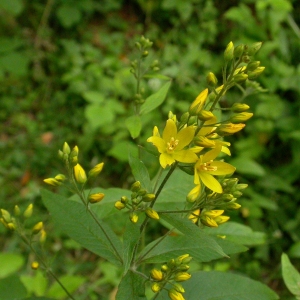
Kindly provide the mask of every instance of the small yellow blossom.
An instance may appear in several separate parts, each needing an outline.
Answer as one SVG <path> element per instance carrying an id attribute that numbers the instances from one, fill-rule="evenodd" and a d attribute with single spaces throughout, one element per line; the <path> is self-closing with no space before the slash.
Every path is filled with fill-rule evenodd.
<path id="1" fill-rule="evenodd" d="M 152 269 L 150 273 L 151 278 L 158 281 L 161 281 L 163 278 L 164 277 L 162 271 L 161 271 L 157 269 Z"/>
<path id="2" fill-rule="evenodd" d="M 191 116 L 195 116 L 196 115 L 200 112 L 204 105 L 206 101 L 208 94 L 208 89 L 206 89 L 201 92 L 200 93 L 190 106 L 189 109 L 189 113 Z"/>
<path id="3" fill-rule="evenodd" d="M 185 300 L 185 299 L 182 294 L 175 289 L 170 289 L 168 292 L 168 294 L 171 300 Z"/>
<path id="4" fill-rule="evenodd" d="M 102 199 L 103 201 L 103 199 L 105 195 L 104 193 L 97 193 L 89 195 L 88 199 L 91 204 L 92 202 L 92 204 L 100 202 Z"/>
<path id="5" fill-rule="evenodd" d="M 200 155 L 199 159 L 196 163 L 194 169 L 195 169 L 194 178 L 194 183 L 197 185 L 201 185 L 202 182 L 206 187 L 217 193 L 222 193 L 223 190 L 221 185 L 218 180 L 214 178 L 214 175 L 224 175 L 231 174 L 235 171 L 234 167 L 227 163 L 219 161 L 213 161 L 217 157 L 221 150 L 221 147 L 217 147 L 209 151 L 203 155 Z"/>
<path id="6" fill-rule="evenodd" d="M 175 122 L 171 119 L 167 120 L 165 129 L 164 129 L 162 138 L 157 135 L 154 135 L 147 139 L 147 142 L 151 142 L 152 144 L 156 146 L 160 154 L 159 160 L 162 167 L 165 168 L 169 165 L 172 165 L 176 161 L 186 163 L 192 163 L 196 162 L 198 157 L 191 149 L 183 149 L 190 144 L 194 137 L 195 130 L 193 126 L 189 126 L 184 128 L 178 132 Z"/>
<path id="7" fill-rule="evenodd" d="M 83 184 L 87 181 L 87 177 L 85 172 L 81 165 L 80 164 L 76 164 L 74 167 L 74 174 L 75 178 L 78 183 Z"/>

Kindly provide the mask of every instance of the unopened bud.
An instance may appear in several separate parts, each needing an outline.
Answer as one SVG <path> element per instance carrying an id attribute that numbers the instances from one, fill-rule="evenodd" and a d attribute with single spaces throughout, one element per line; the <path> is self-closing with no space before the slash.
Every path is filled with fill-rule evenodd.
<path id="1" fill-rule="evenodd" d="M 234 48 L 234 57 L 238 58 L 239 57 L 243 55 L 244 51 L 244 45 L 242 44 Z"/>
<path id="2" fill-rule="evenodd" d="M 235 202 L 231 203 L 228 203 L 226 207 L 227 209 L 231 209 L 236 210 L 240 208 L 241 206 L 239 203 Z"/>
<path id="3" fill-rule="evenodd" d="M 71 151 L 71 150 L 67 142 L 64 142 L 63 147 L 62 153 L 63 152 L 65 154 L 69 155 Z"/>
<path id="4" fill-rule="evenodd" d="M 249 109 L 250 107 L 249 105 L 242 103 L 234 103 L 231 108 L 232 111 L 236 113 L 243 112 Z"/>
<path id="5" fill-rule="evenodd" d="M 246 189 L 248 186 L 248 184 L 237 184 L 236 186 L 236 190 L 240 191 L 241 190 Z"/>
<path id="6" fill-rule="evenodd" d="M 128 197 L 124 196 L 121 197 L 121 202 L 125 204 L 128 203 L 129 199 L 128 201 Z"/>
<path id="7" fill-rule="evenodd" d="M 54 178 L 48 178 L 43 180 L 46 184 L 54 186 L 58 186 L 62 184 L 62 183 Z"/>
<path id="8" fill-rule="evenodd" d="M 15 223 L 11 222 L 9 223 L 7 223 L 7 228 L 13 231 L 17 228 L 16 227 Z"/>
<path id="9" fill-rule="evenodd" d="M 176 275 L 175 273 L 174 280 L 179 282 L 184 281 L 185 281 L 191 278 L 191 274 L 190 274 L 186 272 L 178 272 Z"/>
<path id="10" fill-rule="evenodd" d="M 138 215 L 134 213 L 131 213 L 129 219 L 130 217 L 130 221 L 135 224 L 138 222 Z"/>
<path id="11" fill-rule="evenodd" d="M 159 218 L 159 217 L 158 213 L 154 210 L 152 208 L 148 207 L 149 208 L 146 208 L 145 212 L 147 215 L 149 217 L 153 219 L 158 220 Z"/>
<path id="12" fill-rule="evenodd" d="M 125 204 L 120 201 L 117 201 L 117 203 L 116 201 L 114 205 L 115 207 L 116 208 L 119 210 L 123 210 L 121 209 L 125 208 Z"/>
<path id="13" fill-rule="evenodd" d="M 74 166 L 74 174 L 75 178 L 78 183 L 83 184 L 87 181 L 87 177 L 85 171 L 80 164 L 78 164 Z"/>
<path id="14" fill-rule="evenodd" d="M 133 183 L 131 187 L 131 191 L 134 192 L 138 192 L 140 190 L 141 186 L 141 185 L 140 181 L 137 181 Z"/>
<path id="15" fill-rule="evenodd" d="M 61 174 L 59 174 L 55 176 L 54 179 L 59 182 L 61 182 L 65 181 L 66 178 L 65 175 Z"/>
<path id="16" fill-rule="evenodd" d="M 23 216 L 26 218 L 28 218 L 32 216 L 33 208 L 33 204 L 31 204 L 33 203 L 29 204 L 25 211 L 24 210 Z"/>
<path id="17" fill-rule="evenodd" d="M 201 110 L 198 114 L 197 117 L 198 115 L 198 119 L 200 119 L 202 121 L 206 121 L 212 119 L 214 116 L 212 112 L 210 111 L 205 110 Z"/>
<path id="18" fill-rule="evenodd" d="M 32 229 L 32 234 L 38 234 L 43 228 L 43 222 L 38 222 Z"/>
<path id="19" fill-rule="evenodd" d="M 189 114 L 192 116 L 196 116 L 198 113 L 203 107 L 206 101 L 208 93 L 208 89 L 206 89 L 201 92 L 200 93 L 190 106 L 189 109 Z"/>
<path id="20" fill-rule="evenodd" d="M 181 293 L 176 290 L 176 289 L 173 288 L 168 291 L 168 295 L 171 300 L 184 300 L 184 298 Z"/>
<path id="21" fill-rule="evenodd" d="M 91 204 L 92 202 L 92 204 L 100 202 L 104 198 L 105 194 L 101 193 L 97 193 L 89 195 L 88 199 Z"/>
<path id="22" fill-rule="evenodd" d="M 39 267 L 39 263 L 37 261 L 33 261 L 35 262 L 32 262 L 31 267 L 33 270 L 37 270 Z"/>
<path id="23" fill-rule="evenodd" d="M 152 269 L 150 273 L 151 278 L 155 280 L 160 281 L 162 280 L 164 276 L 161 270 L 156 269 Z"/>
<path id="24" fill-rule="evenodd" d="M 226 62 L 227 60 L 227 62 L 233 59 L 234 53 L 234 45 L 231 41 L 227 46 L 224 52 L 224 58 Z"/>
<path id="25" fill-rule="evenodd" d="M 240 83 L 248 79 L 248 75 L 243 73 L 239 74 L 233 76 L 233 80 L 238 83 Z"/>
<path id="26" fill-rule="evenodd" d="M 262 45 L 262 42 L 257 42 L 249 46 L 247 51 L 249 56 L 253 56 L 254 55 L 258 52 Z"/>
<path id="27" fill-rule="evenodd" d="M 1 209 L 1 213 L 3 218 L 6 223 L 12 222 L 11 221 L 11 217 L 10 213 L 6 210 L 5 209 Z"/>
<path id="28" fill-rule="evenodd" d="M 251 80 L 257 78 L 265 69 L 265 67 L 258 67 L 253 71 L 248 73 L 248 78 Z"/>
<path id="29" fill-rule="evenodd" d="M 47 235 L 45 230 L 43 228 L 40 232 L 40 240 L 39 238 L 40 243 L 44 243 L 46 239 L 46 237 Z"/>
<path id="30" fill-rule="evenodd" d="M 161 290 L 162 286 L 160 283 L 156 282 L 154 282 L 151 286 L 152 291 L 155 293 L 159 292 Z"/>
<path id="31" fill-rule="evenodd" d="M 204 147 L 206 148 L 210 148 L 215 146 L 215 142 L 203 136 L 196 136 L 194 139 L 194 143 L 198 146 Z"/>
<path id="32" fill-rule="evenodd" d="M 244 122 L 251 118 L 253 115 L 253 113 L 243 112 L 238 114 L 237 114 L 231 117 L 230 120 L 233 123 L 237 123 Z"/>
<path id="33" fill-rule="evenodd" d="M 215 75 L 213 74 L 215 73 L 209 72 L 206 78 L 206 79 L 208 86 L 215 87 L 217 85 L 218 81 Z"/>
<path id="34" fill-rule="evenodd" d="M 151 193 L 147 194 L 142 197 L 142 201 L 146 202 L 150 202 L 154 200 L 155 198 L 155 194 L 149 194 Z"/>
<path id="35" fill-rule="evenodd" d="M 260 61 L 254 61 L 250 62 L 247 66 L 247 71 L 254 71 L 258 66 L 259 68 L 260 62 Z"/>
<path id="36" fill-rule="evenodd" d="M 175 284 L 172 284 L 174 289 L 180 293 L 184 293 L 185 291 L 182 285 L 178 283 L 173 283 Z"/>

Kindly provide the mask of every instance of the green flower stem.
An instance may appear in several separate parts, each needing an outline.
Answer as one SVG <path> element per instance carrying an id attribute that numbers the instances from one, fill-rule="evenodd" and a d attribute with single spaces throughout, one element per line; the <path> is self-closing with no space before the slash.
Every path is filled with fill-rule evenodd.
<path id="1" fill-rule="evenodd" d="M 115 254 L 120 262 L 123 263 L 123 261 L 122 257 L 117 250 L 109 236 L 106 232 L 101 224 L 93 212 L 88 205 L 88 203 L 85 199 L 83 191 L 79 189 L 75 179 L 74 176 L 73 172 L 69 172 L 70 176 L 71 174 L 71 179 L 74 186 L 76 190 L 76 192 L 80 198 L 82 202 L 86 207 L 87 210 L 90 215 L 94 220 L 105 236 L 113 250 L 114 250 Z"/>
<path id="2" fill-rule="evenodd" d="M 73 300 L 75 300 L 75 299 L 69 292 L 63 284 L 59 279 L 48 266 L 47 264 L 42 257 L 32 246 L 31 240 L 28 240 L 26 236 L 19 232 L 19 234 L 21 238 L 30 249 L 33 252 L 48 274 L 58 283 L 68 296 L 70 298 Z"/>

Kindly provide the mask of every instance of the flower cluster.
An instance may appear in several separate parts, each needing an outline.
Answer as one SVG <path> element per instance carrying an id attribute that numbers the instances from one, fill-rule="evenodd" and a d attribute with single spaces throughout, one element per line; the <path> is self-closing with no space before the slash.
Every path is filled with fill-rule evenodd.
<path id="1" fill-rule="evenodd" d="M 150 279 L 152 283 L 151 288 L 153 292 L 157 293 L 164 289 L 168 282 L 172 287 L 168 290 L 168 294 L 171 300 L 184 300 L 183 294 L 185 291 L 183 287 L 179 282 L 185 281 L 191 278 L 191 274 L 188 273 L 189 267 L 188 263 L 191 261 L 192 257 L 189 256 L 189 254 L 185 254 L 173 259 L 169 260 L 168 262 L 162 265 L 160 269 L 153 269 L 150 273 Z"/>
<path id="2" fill-rule="evenodd" d="M 209 87 L 200 92 L 196 99 L 191 103 L 187 112 L 183 114 L 179 120 L 171 112 L 161 135 L 157 127 L 153 128 L 153 135 L 146 140 L 152 144 L 158 149 L 160 166 L 164 169 L 175 164 L 188 173 L 194 173 L 194 187 L 187 196 L 187 200 L 191 205 L 191 218 L 196 224 L 197 219 L 205 226 L 216 227 L 230 218 L 222 215 L 225 208 L 236 209 L 241 206 L 235 202 L 239 193 L 233 191 L 229 193 L 225 191 L 225 181 L 221 184 L 226 176 L 231 176 L 235 171 L 235 167 L 217 158 L 222 154 L 231 155 L 229 148 L 230 144 L 223 139 L 227 136 L 239 132 L 246 126 L 245 122 L 252 117 L 253 113 L 248 112 L 250 107 L 244 103 L 235 103 L 229 108 L 223 108 L 230 113 L 223 116 L 223 120 L 218 120 L 214 112 L 218 103 L 230 88 L 237 85 L 242 89 L 243 82 L 253 79 L 262 73 L 265 68 L 260 66 L 260 62 L 253 60 L 253 55 L 261 48 L 261 43 L 256 43 L 252 45 L 240 45 L 235 48 L 231 41 L 224 52 L 225 66 L 223 73 L 223 84 L 219 86 L 216 76 L 210 72 L 207 76 L 207 83 Z M 232 67 L 227 69 L 228 64 Z"/>
<path id="3" fill-rule="evenodd" d="M 149 193 L 141 187 L 141 182 L 137 181 L 132 184 L 131 189 L 132 193 L 130 199 L 126 196 L 122 196 L 121 199 L 115 202 L 115 208 L 121 210 L 125 208 L 129 209 L 130 215 L 130 219 L 132 223 L 137 223 L 139 218 L 138 213 L 143 212 L 150 218 L 157 220 L 159 219 L 159 215 L 150 205 L 151 202 L 155 200 L 155 194 Z"/>
<path id="4" fill-rule="evenodd" d="M 44 179 L 44 182 L 50 185 L 55 186 L 59 186 L 63 184 L 68 181 L 72 187 L 68 186 L 72 192 L 75 187 L 75 193 L 81 194 L 84 187 L 88 180 L 94 178 L 100 174 L 103 168 L 104 164 L 103 162 L 98 164 L 89 171 L 87 176 L 85 169 L 78 163 L 78 158 L 79 150 L 76 145 L 72 150 L 66 142 L 64 142 L 63 149 L 58 151 L 59 158 L 61 158 L 66 166 L 68 175 L 66 176 L 63 174 L 59 174 L 52 178 Z M 104 193 L 94 193 L 89 195 L 87 201 L 92 204 L 100 202 L 104 197 Z M 80 198 L 86 202 L 84 198 Z"/>

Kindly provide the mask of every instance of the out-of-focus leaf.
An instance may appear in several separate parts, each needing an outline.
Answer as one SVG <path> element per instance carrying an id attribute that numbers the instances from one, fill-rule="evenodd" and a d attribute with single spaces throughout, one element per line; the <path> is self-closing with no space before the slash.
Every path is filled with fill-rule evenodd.
<path id="1" fill-rule="evenodd" d="M 3 278 L 8 276 L 14 273 L 20 269 L 24 264 L 24 258 L 23 256 L 19 254 L 9 253 L 0 253 L 0 278 Z"/>
<path id="2" fill-rule="evenodd" d="M 19 277 L 15 275 L 14 275 L 7 277 L 0 280 L 0 294 L 1 298 L 0 299 L 11 300 L 22 299 L 26 297 L 27 293 L 27 292 Z"/>
<path id="3" fill-rule="evenodd" d="M 230 160 L 230 164 L 232 164 L 237 169 L 236 172 L 243 174 L 252 175 L 260 177 L 265 175 L 267 173 L 266 172 L 262 166 L 253 160 L 247 157 L 240 157 Z"/>
<path id="4" fill-rule="evenodd" d="M 63 4 L 57 9 L 56 14 L 59 20 L 59 21 L 63 27 L 67 28 L 71 27 L 79 22 L 81 18 L 81 13 L 79 9 L 75 6 L 74 6 L 67 4 Z"/>
<path id="5" fill-rule="evenodd" d="M 136 115 L 135 115 L 128 117 L 125 121 L 126 126 L 128 129 L 132 138 L 134 139 L 138 137 L 140 134 L 141 128 L 142 130 L 142 125 L 140 116 Z"/>

